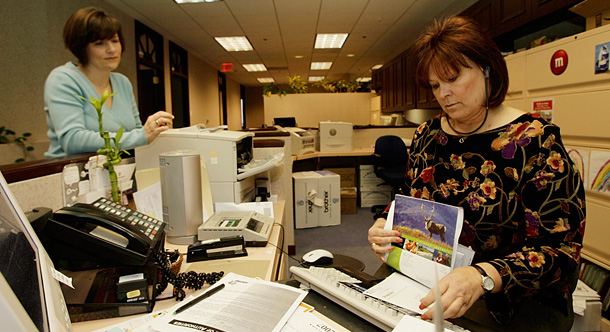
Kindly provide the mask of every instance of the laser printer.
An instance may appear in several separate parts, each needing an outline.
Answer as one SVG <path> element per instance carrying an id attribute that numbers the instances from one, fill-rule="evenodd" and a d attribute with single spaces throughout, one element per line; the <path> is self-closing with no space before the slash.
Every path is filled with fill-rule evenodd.
<path id="1" fill-rule="evenodd" d="M 261 160 L 253 160 L 253 139 L 254 133 L 246 132 L 225 130 L 226 126 L 210 128 L 200 125 L 195 125 L 190 127 L 171 129 L 161 133 L 151 144 L 135 148 L 136 170 L 142 170 L 159 167 L 159 154 L 176 150 L 190 150 L 198 152 L 207 169 L 214 203 L 219 202 L 231 202 L 238 203 L 252 201 L 255 194 L 255 175 L 266 171 L 276 166 L 277 160 L 272 158 Z"/>
<path id="2" fill-rule="evenodd" d="M 353 127 L 352 123 L 340 122 L 325 121 L 319 123 L 320 148 L 320 152 L 351 152 L 353 149 Z"/>
<path id="3" fill-rule="evenodd" d="M 292 155 L 300 155 L 315 152 L 316 140 L 316 136 L 306 130 L 296 127 L 290 127 L 284 128 L 280 127 L 277 129 L 290 133 L 291 147 Z"/>

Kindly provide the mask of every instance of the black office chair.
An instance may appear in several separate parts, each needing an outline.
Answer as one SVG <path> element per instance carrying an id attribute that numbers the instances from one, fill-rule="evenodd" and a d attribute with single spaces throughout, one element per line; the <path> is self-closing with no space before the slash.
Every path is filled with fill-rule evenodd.
<path id="1" fill-rule="evenodd" d="M 374 171 L 377 176 L 385 181 L 383 184 L 389 184 L 392 188 L 392 200 L 397 193 L 401 193 L 405 183 L 405 179 L 406 167 L 408 159 L 408 152 L 407 147 L 404 142 L 400 137 L 393 135 L 386 135 L 380 137 L 376 140 L 374 152 Z M 371 212 L 375 212 L 375 220 L 382 211 L 387 207 L 378 205 L 371 208 Z"/>

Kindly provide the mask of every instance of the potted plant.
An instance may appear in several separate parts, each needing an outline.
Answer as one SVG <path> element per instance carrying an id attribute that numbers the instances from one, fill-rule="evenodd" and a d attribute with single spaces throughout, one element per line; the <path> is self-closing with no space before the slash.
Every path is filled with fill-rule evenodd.
<path id="1" fill-rule="evenodd" d="M 103 166 L 108 172 L 110 180 L 112 201 L 116 203 L 120 204 L 120 194 L 118 184 L 118 176 L 113 166 L 121 161 L 121 152 L 129 153 L 126 151 L 120 149 L 120 142 L 123 132 L 123 126 L 121 126 L 115 136 L 111 137 L 109 132 L 103 130 L 102 112 L 102 108 L 106 99 L 116 94 L 117 93 L 108 94 L 107 88 L 99 99 L 94 99 L 93 96 L 90 100 L 81 96 L 77 96 L 93 105 L 97 112 L 98 116 L 100 136 L 104 139 L 104 145 L 96 152 L 100 155 L 105 155 L 107 159 Z"/>
<path id="2" fill-rule="evenodd" d="M 18 148 L 22 153 L 22 157 L 17 158 L 14 162 L 23 162 L 27 156 L 27 153 L 35 149 L 31 146 L 26 144 L 27 139 L 32 135 L 28 132 L 23 133 L 22 135 L 18 136 L 15 131 L 9 129 L 4 126 L 0 126 L 0 144 L 12 144 L 18 146 Z"/>
<path id="3" fill-rule="evenodd" d="M 299 94 L 300 93 L 307 93 L 308 91 L 307 83 L 302 81 L 300 76 L 298 75 L 293 76 L 295 77 L 288 77 L 289 81 L 290 92 Z"/>

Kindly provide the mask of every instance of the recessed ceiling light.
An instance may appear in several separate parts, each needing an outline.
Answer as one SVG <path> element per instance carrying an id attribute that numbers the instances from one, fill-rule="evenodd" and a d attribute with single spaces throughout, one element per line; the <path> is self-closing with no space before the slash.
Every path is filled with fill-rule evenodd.
<path id="1" fill-rule="evenodd" d="M 317 34 L 314 47 L 317 49 L 340 48 L 341 48 L 349 35 L 346 33 L 341 33 L 337 34 Z"/>
<path id="2" fill-rule="evenodd" d="M 275 82 L 273 78 L 257 78 L 258 82 L 261 83 L 273 83 Z"/>
<path id="3" fill-rule="evenodd" d="M 267 71 L 267 69 L 264 64 L 244 64 L 243 67 L 249 72 L 258 72 Z"/>
<path id="4" fill-rule="evenodd" d="M 372 78 L 370 77 L 359 77 L 361 78 L 357 78 L 356 81 L 359 82 L 367 82 L 371 81 Z"/>
<path id="5" fill-rule="evenodd" d="M 253 49 L 247 38 L 244 36 L 238 36 L 234 37 L 215 37 L 215 40 L 226 50 L 230 52 L 239 51 L 252 51 Z"/>
<path id="6" fill-rule="evenodd" d="M 315 82 L 323 80 L 326 77 L 324 76 L 311 76 L 308 78 L 308 82 Z"/>
<path id="7" fill-rule="evenodd" d="M 348 57 L 355 57 L 355 54 L 350 53 L 350 54 L 345 55 Z"/>
<path id="8" fill-rule="evenodd" d="M 301 59 L 305 57 L 302 55 L 295 55 L 296 60 L 297 59 Z"/>
<path id="9" fill-rule="evenodd" d="M 332 62 L 312 62 L 310 68 L 312 70 L 327 70 L 331 68 L 332 64 Z"/>
<path id="10" fill-rule="evenodd" d="M 375 70 L 380 68 L 384 65 L 382 64 L 376 64 L 378 65 L 374 65 L 374 66 L 370 68 L 373 70 Z"/>

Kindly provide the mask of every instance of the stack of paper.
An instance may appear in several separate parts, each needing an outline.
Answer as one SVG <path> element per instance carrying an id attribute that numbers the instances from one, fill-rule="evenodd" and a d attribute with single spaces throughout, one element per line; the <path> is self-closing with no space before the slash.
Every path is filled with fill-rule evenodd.
<path id="1" fill-rule="evenodd" d="M 96 331 L 97 332 L 151 332 L 155 331 L 170 332 L 209 331 L 258 331 L 263 332 L 274 331 L 291 332 L 296 331 L 295 327 L 299 327 L 298 331 L 320 331 L 315 328 L 324 325 L 317 317 L 311 314 L 313 308 L 301 303 L 307 292 L 297 288 L 277 283 L 246 277 L 233 273 L 229 273 L 204 293 L 202 298 L 191 298 L 177 304 L 170 309 L 154 313 Z M 326 327 L 325 331 L 337 332 L 341 331 Z"/>
<path id="2" fill-rule="evenodd" d="M 580 280 L 578 280 L 577 286 L 575 290 L 572 295 L 573 295 L 573 309 L 574 313 L 578 315 L 583 316 L 587 307 L 586 302 L 589 300 L 593 300 L 600 301 L 600 296 L 596 291 Z"/>

